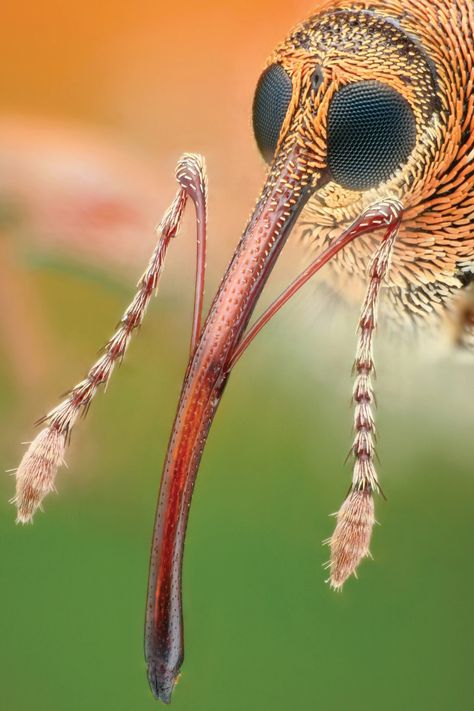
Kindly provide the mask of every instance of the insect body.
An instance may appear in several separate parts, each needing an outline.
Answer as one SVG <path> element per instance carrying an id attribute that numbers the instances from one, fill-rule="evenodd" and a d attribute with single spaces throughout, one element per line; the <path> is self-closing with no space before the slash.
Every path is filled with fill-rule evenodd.
<path id="1" fill-rule="evenodd" d="M 45 427 L 28 450 L 17 472 L 18 520 L 29 521 L 46 493 L 52 488 L 56 469 L 62 460 L 69 434 L 78 414 L 86 410 L 99 386 L 108 382 L 117 360 L 121 359 L 157 285 L 167 250 L 176 234 L 187 199 L 191 198 L 196 208 L 198 255 L 191 353 L 164 466 L 152 546 L 146 624 L 146 656 L 150 683 L 155 696 L 168 703 L 184 657 L 181 580 L 184 541 L 193 488 L 205 442 L 232 368 L 261 328 L 301 286 L 327 263 L 325 274 L 332 287 L 363 301 L 355 363 L 353 473 L 351 490 L 340 511 L 331 541 L 330 581 L 338 589 L 368 553 L 374 517 L 373 494 L 381 489 L 374 464 L 373 363 L 372 344 L 379 306 L 393 318 L 408 323 L 434 322 L 459 304 L 455 339 L 464 346 L 472 346 L 473 300 L 469 285 L 474 275 L 474 97 L 474 8 L 471 0 L 377 0 L 373 2 L 335 2 L 297 27 L 272 55 L 258 83 L 252 112 L 256 142 L 269 166 L 266 182 L 203 325 L 201 320 L 205 254 L 207 186 L 203 159 L 186 154 L 177 165 L 178 193 L 159 229 L 159 242 L 133 300 L 100 359 L 63 402 L 44 418 Z M 254 308 L 277 259 L 294 225 L 316 250 L 316 260 L 300 275 L 252 327 L 248 327 Z"/>

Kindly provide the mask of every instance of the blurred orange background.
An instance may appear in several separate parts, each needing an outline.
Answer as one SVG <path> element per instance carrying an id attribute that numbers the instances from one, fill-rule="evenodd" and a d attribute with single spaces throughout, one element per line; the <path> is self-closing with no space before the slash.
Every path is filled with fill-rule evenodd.
<path id="1" fill-rule="evenodd" d="M 276 43 L 282 39 L 294 24 L 305 17 L 315 4 L 302 0 L 295 2 L 182 2 L 178 3 L 136 2 L 97 3 L 72 1 L 65 3 L 46 0 L 40 3 L 8 3 L 3 11 L 0 41 L 3 60 L 0 67 L 0 103 L 2 113 L 28 117 L 31 133 L 23 139 L 34 142 L 36 120 L 41 122 L 37 129 L 37 140 L 39 144 L 46 128 L 42 119 L 73 125 L 86 135 L 101 133 L 105 144 L 115 142 L 130 158 L 151 170 L 156 177 L 155 222 L 173 190 L 173 169 L 178 156 L 185 151 L 202 152 L 207 158 L 211 184 L 210 199 L 211 232 L 215 240 L 235 242 L 262 178 L 262 167 L 253 142 L 250 117 L 252 97 L 261 67 Z M 72 134 L 71 141 L 80 144 L 79 134 Z M 115 176 L 118 182 L 124 179 L 123 174 Z"/>

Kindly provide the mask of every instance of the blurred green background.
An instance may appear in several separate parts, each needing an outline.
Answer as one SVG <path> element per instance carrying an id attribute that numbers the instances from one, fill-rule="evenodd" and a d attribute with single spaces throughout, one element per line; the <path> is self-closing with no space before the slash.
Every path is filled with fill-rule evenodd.
<path id="1" fill-rule="evenodd" d="M 186 659 L 172 705 L 174 711 L 472 710 L 473 631 L 472 584 L 474 417 L 471 364 L 379 334 L 377 349 L 380 476 L 388 501 L 378 500 L 373 556 L 339 595 L 325 584 L 328 550 L 320 543 L 332 533 L 334 513 L 347 492 L 351 471 L 343 462 L 351 443 L 350 372 L 355 344 L 356 313 L 339 314 L 310 286 L 261 335 L 232 374 L 203 459 L 191 514 L 184 566 Z M 276 42 L 318 3 L 298 0 L 169 3 L 117 0 L 113 6 L 88 0 L 43 0 L 37 4 L 7 3 L 0 30 L 0 462 L 6 470 L 16 465 L 34 431 L 32 423 L 83 375 L 125 308 L 152 245 L 152 229 L 173 194 L 172 170 L 181 151 L 196 150 L 207 155 L 210 181 L 209 303 L 264 176 L 251 136 L 250 107 L 260 68 Z M 182 238 L 173 246 L 159 298 L 105 395 L 98 396 L 86 421 L 77 424 L 66 468 L 58 475 L 59 496 L 49 496 L 33 527 L 14 526 L 13 479 L 0 477 L 0 709 L 9 711 L 144 711 L 158 707 L 148 690 L 143 655 L 143 626 L 149 546 L 161 467 L 186 364 L 190 328 L 194 249 L 189 219 Z M 271 292 L 288 283 L 305 255 L 293 241 L 277 268 Z"/>
<path id="2" fill-rule="evenodd" d="M 194 498 L 185 559 L 186 660 L 172 706 L 178 710 L 307 709 L 471 709 L 472 631 L 472 425 L 471 370 L 465 366 L 423 361 L 414 366 L 388 343 L 379 362 L 379 421 L 382 480 L 389 502 L 377 501 L 378 526 L 373 541 L 374 562 L 363 563 L 358 581 L 350 580 L 342 594 L 335 594 L 324 584 L 327 550 L 319 543 L 330 534 L 333 522 L 327 515 L 338 507 L 347 488 L 351 469 L 342 463 L 350 442 L 349 371 L 353 347 L 353 321 L 328 324 L 311 316 L 311 292 L 278 318 L 247 354 L 232 377 L 206 450 Z M 13 480 L 2 480 L 0 512 L 2 551 L 0 602 L 2 709 L 128 710 L 155 708 L 147 686 L 142 651 L 143 618 L 149 543 L 160 470 L 186 360 L 189 304 L 165 278 L 166 285 L 106 396 L 99 396 L 86 421 L 78 426 L 68 458 L 70 467 L 58 476 L 59 497 L 52 496 L 32 527 L 18 528 L 7 500 L 13 490 Z M 12 467 L 20 455 L 19 441 L 31 432 L 30 422 L 82 373 L 126 302 L 132 285 L 61 265 L 29 265 L 30 283 L 48 321 L 49 337 L 57 346 L 33 404 L 30 392 L 19 392 L 4 361 L 1 370 L 2 460 Z"/>

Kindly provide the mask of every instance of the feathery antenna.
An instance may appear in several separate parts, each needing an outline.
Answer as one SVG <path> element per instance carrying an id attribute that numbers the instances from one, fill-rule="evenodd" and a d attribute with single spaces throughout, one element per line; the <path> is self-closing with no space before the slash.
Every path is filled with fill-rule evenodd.
<path id="1" fill-rule="evenodd" d="M 395 221 L 387 230 L 385 237 L 376 252 L 370 268 L 369 281 L 360 316 L 358 342 L 353 371 L 356 375 L 353 391 L 355 437 L 351 451 L 354 461 L 352 482 L 350 492 L 337 514 L 337 525 L 329 543 L 331 551 L 329 566 L 331 588 L 341 589 L 347 578 L 354 574 L 363 558 L 370 556 L 369 548 L 373 526 L 375 522 L 373 492 L 381 492 L 374 461 L 375 457 L 375 447 L 374 443 L 376 432 L 373 409 L 375 404 L 373 377 L 375 373 L 373 350 L 373 338 L 377 323 L 377 315 L 382 283 L 388 273 L 394 245 L 398 231 L 399 222 Z"/>
<path id="2" fill-rule="evenodd" d="M 178 163 L 176 176 L 180 186 L 175 198 L 157 229 L 158 241 L 146 269 L 138 283 L 136 294 L 124 313 L 115 332 L 106 345 L 101 356 L 90 369 L 85 378 L 74 387 L 63 401 L 39 420 L 38 424 L 46 424 L 28 448 L 16 472 L 16 493 L 12 501 L 17 507 L 17 523 L 30 523 L 46 495 L 53 491 L 57 470 L 64 462 L 65 451 L 74 425 L 79 415 L 85 416 L 100 386 L 106 387 L 117 363 L 122 361 L 130 343 L 133 332 L 141 325 L 153 294 L 157 292 L 158 285 L 169 243 L 178 233 L 187 200 L 190 196 L 195 204 L 198 215 L 198 268 L 193 339 L 197 337 L 195 328 L 200 328 L 205 250 L 206 201 L 207 189 L 204 161 L 199 155 L 185 154 Z"/>

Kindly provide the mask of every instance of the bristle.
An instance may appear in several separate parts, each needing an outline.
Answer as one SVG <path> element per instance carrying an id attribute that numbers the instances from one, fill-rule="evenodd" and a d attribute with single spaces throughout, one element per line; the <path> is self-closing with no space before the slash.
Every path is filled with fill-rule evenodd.
<path id="1" fill-rule="evenodd" d="M 371 554 L 369 550 L 372 531 L 375 521 L 373 496 L 371 490 L 369 488 L 362 490 L 353 489 L 342 505 L 337 515 L 337 524 L 330 542 L 331 555 L 330 562 L 330 584 L 333 589 L 340 590 L 347 579 L 355 573 L 361 561 Z"/>
<path id="2" fill-rule="evenodd" d="M 47 427 L 41 431 L 31 444 L 24 455 L 16 473 L 16 493 L 12 502 L 17 506 L 17 522 L 22 524 L 31 523 L 35 513 L 42 503 L 44 499 L 54 488 L 55 479 L 58 468 L 63 464 L 66 445 L 66 436 L 53 427 Z"/>

